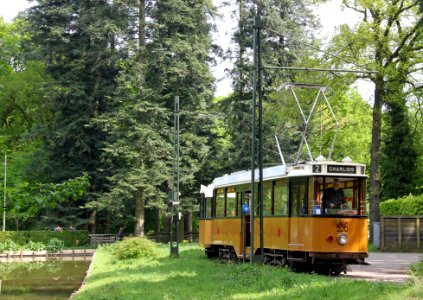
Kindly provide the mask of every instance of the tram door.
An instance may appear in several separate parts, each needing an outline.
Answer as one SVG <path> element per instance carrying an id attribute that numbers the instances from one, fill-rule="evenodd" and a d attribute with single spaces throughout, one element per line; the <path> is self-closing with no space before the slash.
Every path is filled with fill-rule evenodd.
<path id="1" fill-rule="evenodd" d="M 242 235 L 242 245 L 241 249 L 242 249 L 244 253 L 244 245 L 248 249 L 251 245 L 250 219 L 249 210 L 249 204 L 251 193 L 252 192 L 239 192 L 237 193 L 238 203 L 240 203 L 240 209 L 241 223 L 242 229 L 241 227 Z"/>
<path id="2" fill-rule="evenodd" d="M 295 178 L 290 180 L 289 189 L 289 216 L 290 214 L 289 228 L 288 249 L 293 250 L 302 250 L 304 247 L 305 236 L 304 225 L 304 220 L 303 216 L 307 215 L 307 178 Z"/>

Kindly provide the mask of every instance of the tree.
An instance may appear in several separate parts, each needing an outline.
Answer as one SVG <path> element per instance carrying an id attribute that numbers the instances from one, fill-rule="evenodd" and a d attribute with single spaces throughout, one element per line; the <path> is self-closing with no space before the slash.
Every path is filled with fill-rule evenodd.
<path id="1" fill-rule="evenodd" d="M 127 8 L 125 3 L 102 0 L 98 1 L 82 1 L 78 0 L 61 2 L 49 0 L 43 0 L 29 9 L 28 18 L 30 25 L 27 30 L 33 34 L 32 43 L 40 46 L 34 50 L 35 56 L 45 61 L 47 73 L 53 78 L 55 84 L 53 91 L 46 96 L 54 102 L 54 113 L 58 115 L 56 121 L 45 143 L 49 156 L 50 164 L 46 172 L 55 181 L 60 181 L 75 177 L 82 172 L 88 172 L 91 178 L 91 185 L 90 190 L 85 201 L 92 201 L 97 193 L 102 191 L 105 181 L 104 174 L 99 171 L 103 168 L 100 162 L 102 144 L 105 138 L 104 132 L 90 121 L 96 117 L 108 111 L 108 99 L 116 88 L 116 78 L 119 68 L 118 62 L 125 57 L 126 53 L 120 51 L 119 44 L 125 42 L 122 33 L 127 27 Z M 91 211 L 91 231 L 95 231 L 95 211 Z"/>
<path id="2" fill-rule="evenodd" d="M 174 96 L 179 96 L 181 113 L 180 119 L 181 139 L 181 201 L 188 212 L 188 219 L 190 219 L 192 208 L 192 203 L 196 202 L 201 179 L 200 172 L 206 165 L 210 142 L 210 133 L 212 120 L 201 116 L 207 113 L 211 104 L 213 90 L 212 87 L 213 79 L 209 66 L 211 45 L 211 28 L 210 19 L 214 12 L 214 8 L 210 0 L 191 1 L 181 0 L 171 0 L 169 1 L 157 1 L 151 16 L 153 25 L 152 42 L 147 45 L 148 63 L 146 74 L 146 85 L 158 95 L 150 101 L 163 104 L 168 111 L 173 111 L 174 105 Z M 170 117 L 168 123 L 170 128 L 174 126 Z"/>
<path id="3" fill-rule="evenodd" d="M 421 69 L 423 49 L 422 41 L 423 25 L 422 13 L 418 11 L 420 1 L 390 0 L 364 1 L 353 1 L 343 0 L 345 6 L 361 14 L 363 20 L 355 29 L 343 24 L 340 30 L 340 34 L 334 39 L 334 47 L 343 61 L 352 62 L 357 66 L 364 66 L 369 69 L 377 71 L 377 74 L 362 76 L 371 80 L 375 85 L 373 112 L 372 135 L 370 179 L 370 215 L 372 224 L 380 221 L 379 204 L 381 192 L 381 176 L 380 165 L 381 155 L 382 109 L 384 105 L 399 106 L 405 107 L 404 94 L 410 92 L 419 85 L 413 78 L 413 74 L 418 73 Z M 403 163 L 406 154 L 397 154 L 397 164 L 394 168 L 400 168 Z M 399 110 L 395 109 L 390 112 L 404 114 Z M 343 63 L 334 58 L 333 63 Z M 406 141 L 413 140 L 406 137 Z"/>
<path id="4" fill-rule="evenodd" d="M 291 66 L 299 61 L 303 47 L 299 41 L 303 41 L 309 31 L 316 25 L 310 10 L 306 7 L 307 1 L 254 1 L 242 0 L 237 2 L 239 9 L 239 26 L 233 37 L 237 47 L 235 66 L 231 73 L 235 93 L 218 102 L 218 108 L 225 116 L 225 125 L 232 140 L 231 157 L 227 161 L 232 163 L 227 165 L 227 169 L 234 170 L 247 169 L 251 167 L 251 114 L 252 84 L 251 80 L 252 68 L 251 59 L 246 55 L 252 52 L 253 40 L 252 36 L 254 16 L 258 13 L 262 19 L 262 55 L 263 65 L 272 66 Z M 277 84 L 286 81 L 287 77 L 277 71 L 266 69 L 263 80 L 265 86 L 266 98 L 269 91 Z M 270 130 L 265 133 L 265 140 L 272 141 L 274 146 L 274 136 L 276 132 Z M 266 152 L 264 160 L 270 162 Z M 229 52 L 229 56 L 233 57 L 235 53 Z"/>

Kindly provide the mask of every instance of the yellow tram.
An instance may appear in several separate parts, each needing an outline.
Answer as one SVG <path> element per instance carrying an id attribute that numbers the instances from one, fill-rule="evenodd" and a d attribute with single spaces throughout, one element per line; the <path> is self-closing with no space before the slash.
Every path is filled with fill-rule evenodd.
<path id="1" fill-rule="evenodd" d="M 287 265 L 294 269 L 301 269 L 334 274 L 345 273 L 349 264 L 366 264 L 365 259 L 368 255 L 368 223 L 366 214 L 365 195 L 366 182 L 365 165 L 352 162 L 348 157 L 341 162 L 320 160 L 292 165 L 280 165 L 263 169 L 263 251 L 260 246 L 259 206 L 254 209 L 254 233 L 250 232 L 250 217 L 244 207 L 249 204 L 251 193 L 251 171 L 239 172 L 216 178 L 211 185 L 201 187 L 199 243 L 203 246 L 208 257 L 218 257 L 236 260 L 251 260 L 251 248 L 254 255 L 264 253 L 264 262 L 273 265 Z M 338 193 L 342 192 L 342 201 L 337 204 L 330 203 L 329 195 L 335 189 Z"/>

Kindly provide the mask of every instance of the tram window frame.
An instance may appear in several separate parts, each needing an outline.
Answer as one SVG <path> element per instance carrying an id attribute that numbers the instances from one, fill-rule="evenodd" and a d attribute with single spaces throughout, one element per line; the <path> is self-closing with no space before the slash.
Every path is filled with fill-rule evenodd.
<path id="1" fill-rule="evenodd" d="M 220 218 L 225 217 L 225 213 L 226 203 L 225 205 L 226 199 L 226 193 L 224 188 L 220 188 L 215 190 L 215 204 L 214 215 L 216 218 Z M 221 199 L 223 199 L 223 201 L 218 201 Z M 223 203 L 223 205 L 218 205 L 221 203 Z M 223 210 L 222 212 L 222 208 L 223 206 Z M 223 197 L 220 196 L 222 195 Z"/>
<path id="2" fill-rule="evenodd" d="M 304 178 L 300 177 L 301 178 L 292 178 L 289 183 L 289 215 L 294 217 L 299 216 L 308 216 L 308 177 Z M 298 184 L 299 188 L 294 194 L 294 188 Z M 305 190 L 301 190 L 302 187 Z"/>
<path id="3" fill-rule="evenodd" d="M 236 217 L 236 213 L 237 203 L 236 204 L 237 199 L 237 195 L 234 187 L 229 187 L 225 189 L 225 216 L 228 217 Z M 231 207 L 229 207 L 229 199 L 231 199 Z M 228 198 L 229 194 L 234 195 L 234 197 L 229 197 Z"/>
<path id="4" fill-rule="evenodd" d="M 288 216 L 289 214 L 289 184 L 288 180 L 284 179 L 286 180 L 278 180 L 274 181 L 273 186 L 273 211 L 275 216 Z M 280 194 L 280 199 L 279 196 L 279 191 L 283 192 L 281 193 Z"/>
<path id="5" fill-rule="evenodd" d="M 204 219 L 205 217 L 205 213 L 206 201 L 205 194 L 201 193 L 200 196 L 200 206 L 199 213 L 200 213 L 199 217 L 200 219 Z"/>
<path id="6" fill-rule="evenodd" d="M 213 201 L 213 197 L 207 197 L 209 198 L 205 198 L 205 208 L 204 210 L 205 214 L 205 218 L 207 219 L 212 218 L 212 214 L 213 210 L 212 211 Z"/>
<path id="7" fill-rule="evenodd" d="M 315 194 L 319 193 L 320 205 L 321 210 L 320 214 L 325 215 L 350 215 L 361 215 L 361 204 L 363 195 L 362 192 L 362 186 L 364 181 L 365 183 L 365 178 L 359 177 L 331 176 L 323 176 L 321 177 L 317 176 L 315 180 L 319 180 L 318 184 L 313 187 L 318 190 L 314 192 Z M 348 207 L 344 208 L 329 208 L 325 202 L 324 196 L 327 190 L 333 188 L 333 182 L 336 177 L 340 181 L 339 189 L 343 190 L 344 194 L 344 198 L 348 202 Z M 313 215 L 319 215 L 315 210 Z M 324 182 L 319 182 L 322 180 Z"/>
<path id="8" fill-rule="evenodd" d="M 236 191 L 236 197 L 237 203 L 236 216 L 239 217 L 241 215 L 243 202 L 243 192 L 239 191 Z"/>
<path id="9" fill-rule="evenodd" d="M 263 216 L 270 216 L 274 214 L 273 199 L 273 181 L 263 182 Z M 270 206 L 268 205 L 269 200 L 270 202 Z"/>

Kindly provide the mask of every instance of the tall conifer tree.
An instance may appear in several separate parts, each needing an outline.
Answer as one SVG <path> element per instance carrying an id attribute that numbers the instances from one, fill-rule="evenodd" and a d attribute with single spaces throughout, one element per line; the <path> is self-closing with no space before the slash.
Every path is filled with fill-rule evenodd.
<path id="1" fill-rule="evenodd" d="M 187 210 L 191 212 L 191 204 L 197 200 L 199 182 L 201 181 L 200 172 L 201 168 L 205 166 L 205 159 L 208 155 L 211 120 L 202 117 L 202 113 L 208 112 L 213 95 L 213 78 L 209 67 L 211 43 L 211 30 L 210 17 L 214 14 L 212 0 L 189 1 L 185 0 L 168 0 L 166 1 L 156 1 L 152 17 L 154 25 L 151 45 L 147 45 L 147 52 L 152 54 L 149 58 L 146 80 L 149 87 L 157 93 L 156 103 L 163 103 L 169 111 L 173 111 L 174 103 L 174 96 L 179 96 L 181 113 L 180 119 L 181 163 L 181 201 Z M 173 121 L 169 118 L 169 126 L 173 129 Z"/>
<path id="2" fill-rule="evenodd" d="M 122 29 L 128 27 L 125 23 L 126 15 L 124 8 L 106 0 L 88 1 L 77 0 L 67 1 L 39 0 L 37 5 L 33 6 L 29 11 L 28 17 L 33 35 L 33 42 L 39 45 L 38 58 L 45 60 L 47 71 L 55 80 L 55 92 L 46 96 L 53 98 L 57 121 L 46 143 L 50 156 L 50 168 L 46 171 L 52 180 L 62 180 L 78 176 L 85 171 L 91 176 L 91 201 L 95 193 L 100 192 L 103 186 L 104 179 L 99 171 L 102 167 L 100 163 L 101 147 L 104 140 L 104 134 L 91 120 L 107 111 L 108 107 L 107 100 L 116 87 L 116 77 L 118 70 L 118 62 L 121 52 L 117 46 Z M 92 232 L 95 228 L 94 211 L 91 218 Z"/>

